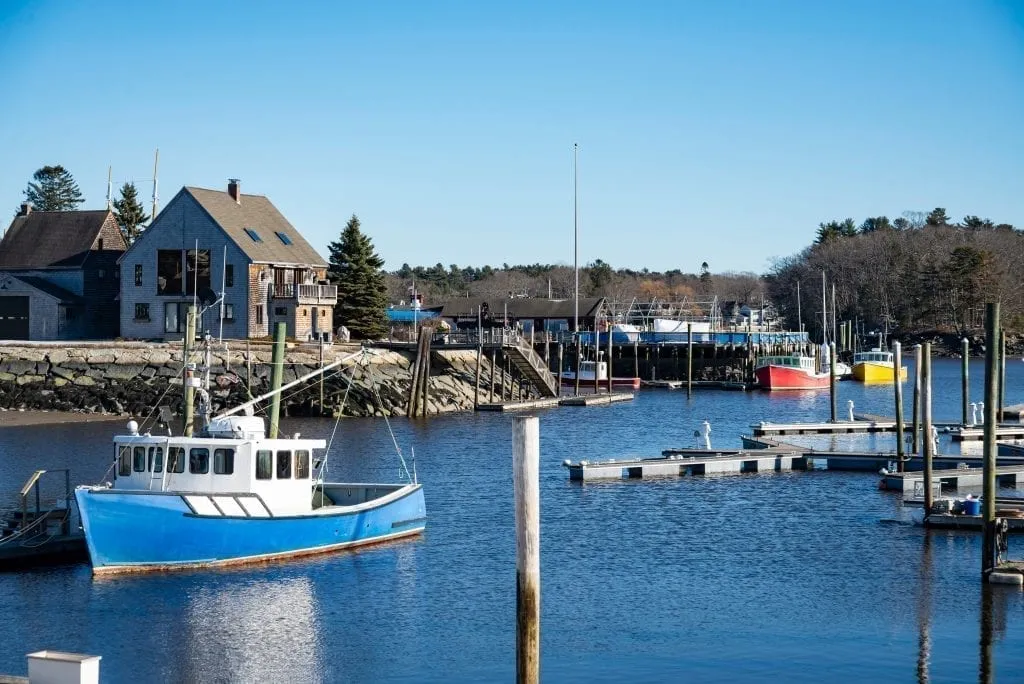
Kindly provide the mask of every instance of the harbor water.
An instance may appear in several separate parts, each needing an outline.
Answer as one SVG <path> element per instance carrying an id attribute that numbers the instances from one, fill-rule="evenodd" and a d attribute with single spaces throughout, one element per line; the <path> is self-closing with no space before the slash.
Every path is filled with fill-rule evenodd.
<path id="1" fill-rule="evenodd" d="M 906 523 L 899 495 L 878 491 L 876 474 L 823 471 L 587 483 L 570 482 L 561 461 L 659 455 L 664 448 L 694 446 L 701 421 L 710 421 L 714 447 L 736 447 L 754 423 L 828 420 L 829 392 L 773 393 L 701 390 L 688 399 L 685 390 L 640 390 L 635 401 L 607 406 L 541 410 L 541 678 L 553 682 L 747 682 L 976 681 L 993 669 L 996 681 L 1018 681 L 1024 671 L 1024 594 L 1018 589 L 983 590 L 980 580 L 980 535 L 930 531 Z M 100 655 L 104 682 L 510 682 L 515 674 L 515 566 L 511 458 L 511 416 L 487 413 L 391 421 L 399 442 L 425 487 L 429 522 L 422 538 L 306 559 L 230 569 L 93 578 L 86 564 L 0 574 L 0 673 L 25 674 L 25 653 L 49 648 Z M 0 492 L 7 496 L 35 469 L 70 467 L 76 484 L 111 479 L 112 437 L 121 422 L 0 428 Z M 342 420 L 329 454 L 329 480 L 395 481 L 399 463 L 383 419 Z M 935 420 L 952 422 L 960 417 L 959 360 L 933 360 Z M 893 387 L 839 384 L 839 418 L 853 399 L 856 412 L 893 416 Z M 330 439 L 333 420 L 284 419 L 283 431 Z M 1008 360 L 1006 404 L 1024 402 L 1024 362 Z M 982 399 L 982 366 L 972 362 L 972 399 Z M 909 418 L 912 382 L 903 386 Z M 1011 557 L 1024 554 L 1011 538 Z"/>

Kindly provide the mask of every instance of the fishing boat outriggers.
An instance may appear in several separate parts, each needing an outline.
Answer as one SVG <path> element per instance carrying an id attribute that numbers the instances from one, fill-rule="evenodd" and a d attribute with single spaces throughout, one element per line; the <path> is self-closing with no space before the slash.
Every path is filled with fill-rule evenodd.
<path id="1" fill-rule="evenodd" d="M 227 565 L 319 553 L 419 534 L 425 529 L 426 515 L 423 490 L 399 453 L 407 483 L 330 483 L 322 481 L 323 461 L 313 455 L 327 446 L 326 440 L 292 437 L 268 438 L 263 418 L 251 415 L 251 407 L 275 391 L 205 421 L 195 436 L 140 434 L 136 421 L 128 422 L 127 433 L 114 437 L 116 477 L 113 484 L 78 487 L 75 492 L 93 570 L 95 574 Z M 347 360 L 351 355 L 280 388 L 278 392 Z M 199 387 L 201 406 L 209 407 L 209 396 Z"/>

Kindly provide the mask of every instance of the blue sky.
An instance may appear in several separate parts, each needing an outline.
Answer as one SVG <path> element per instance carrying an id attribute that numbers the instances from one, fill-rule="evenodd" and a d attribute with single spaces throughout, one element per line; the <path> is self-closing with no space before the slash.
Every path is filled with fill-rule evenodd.
<path id="1" fill-rule="evenodd" d="M 244 192 L 266 194 L 322 254 L 355 212 L 389 268 L 421 264 L 573 263 L 572 144 L 579 142 L 580 263 L 600 258 L 617 267 L 696 270 L 706 260 L 713 271 L 766 271 L 772 258 L 793 254 L 809 244 L 820 221 L 943 207 L 957 220 L 967 213 L 1024 226 L 1024 3 L 995 0 L 645 2 L 637 3 L 483 3 L 475 2 L 173 3 L 4 0 L 0 7 L 0 201 L 13 212 L 34 169 L 48 163 L 69 167 L 94 209 L 105 204 L 107 165 L 113 165 L 115 183 L 133 179 L 148 199 L 154 148 L 160 148 L 160 196 L 164 203 L 183 185 L 224 188 L 228 177 L 240 177 Z"/>

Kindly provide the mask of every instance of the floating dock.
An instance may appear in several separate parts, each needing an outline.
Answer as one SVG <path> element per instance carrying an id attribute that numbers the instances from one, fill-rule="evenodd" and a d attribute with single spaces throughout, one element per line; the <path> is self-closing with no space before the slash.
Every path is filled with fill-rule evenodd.
<path id="1" fill-rule="evenodd" d="M 634 400 L 634 392 L 614 392 L 610 393 L 585 394 L 577 396 L 557 398 L 544 398 L 521 401 L 486 403 L 479 404 L 476 410 L 481 411 L 512 412 L 560 406 L 584 406 L 601 405 Z"/>
<path id="2" fill-rule="evenodd" d="M 958 467 L 954 470 L 945 469 L 933 475 L 934 482 L 940 485 L 943 490 L 955 490 L 963 488 L 981 488 L 983 484 L 983 468 L 975 467 Z M 890 491 L 911 492 L 920 491 L 923 486 L 923 473 L 919 472 L 890 473 L 882 476 L 880 488 Z M 1002 466 L 996 469 L 996 487 L 1017 487 L 1024 484 L 1024 465 Z"/>
<path id="3" fill-rule="evenodd" d="M 981 441 L 984 437 L 984 426 L 977 426 L 975 427 L 963 427 L 952 431 L 951 436 L 952 442 L 977 441 Z M 996 439 L 1024 439 L 1024 426 L 1020 427 L 1000 426 L 996 428 Z"/>
<path id="4" fill-rule="evenodd" d="M 701 476 L 719 474 L 734 474 L 760 472 L 777 472 L 807 469 L 807 459 L 799 453 L 769 449 L 748 450 L 684 450 L 669 450 L 661 457 L 637 459 L 610 460 L 592 463 L 584 460 L 574 463 L 567 461 L 563 464 L 569 471 L 570 480 L 581 481 L 679 476 Z"/>

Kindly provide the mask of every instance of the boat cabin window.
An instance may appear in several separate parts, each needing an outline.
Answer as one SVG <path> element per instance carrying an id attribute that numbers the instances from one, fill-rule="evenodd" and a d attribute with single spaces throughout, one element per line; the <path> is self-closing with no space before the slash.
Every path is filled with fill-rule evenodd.
<path id="1" fill-rule="evenodd" d="M 145 472 L 146 466 L 146 449 L 142 446 L 134 447 L 133 466 L 134 472 Z"/>
<path id="2" fill-rule="evenodd" d="M 180 447 L 168 447 L 167 468 L 167 472 L 176 473 L 183 473 L 185 460 L 184 448 Z"/>
<path id="3" fill-rule="evenodd" d="M 256 479 L 264 480 L 268 480 L 272 478 L 272 452 L 268 450 L 259 450 L 256 455 Z"/>
<path id="4" fill-rule="evenodd" d="M 209 450 L 206 448 L 192 448 L 190 451 L 190 459 L 189 468 L 191 474 L 207 474 L 209 471 Z"/>
<path id="5" fill-rule="evenodd" d="M 118 476 L 131 476 L 131 447 L 125 446 L 119 447 L 118 466 Z"/>
<path id="6" fill-rule="evenodd" d="M 149 470 L 154 473 L 161 473 L 163 470 L 163 447 L 151 447 L 149 449 Z"/>
<path id="7" fill-rule="evenodd" d="M 215 474 L 221 474 L 228 475 L 233 474 L 234 449 L 225 449 L 221 448 L 214 451 L 214 470 Z"/>
<path id="8" fill-rule="evenodd" d="M 295 453 L 295 479 L 304 479 L 310 477 L 310 455 L 308 450 L 297 450 Z"/>
<path id="9" fill-rule="evenodd" d="M 291 479 L 291 451 L 278 451 L 277 456 L 276 475 L 277 479 Z"/>

